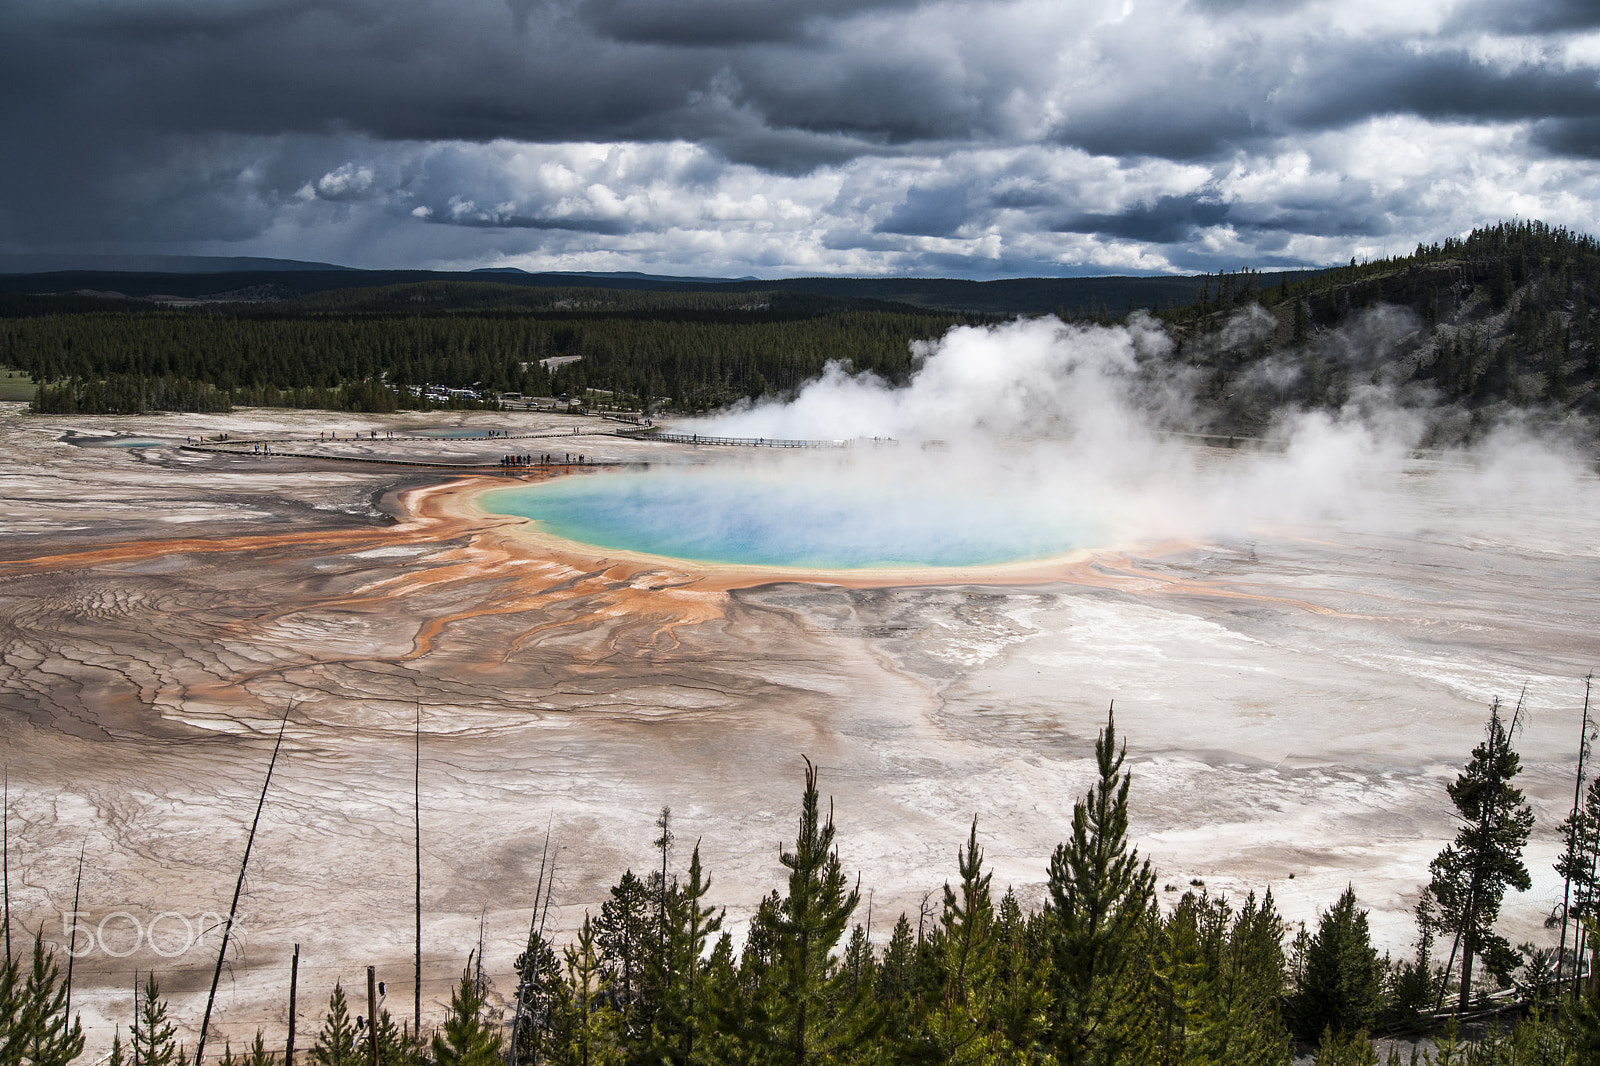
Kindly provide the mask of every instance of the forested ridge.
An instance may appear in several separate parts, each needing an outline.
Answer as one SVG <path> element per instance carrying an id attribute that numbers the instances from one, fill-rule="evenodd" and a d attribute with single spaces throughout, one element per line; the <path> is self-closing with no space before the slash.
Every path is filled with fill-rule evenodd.
<path id="1" fill-rule="evenodd" d="M 1600 416 L 1600 243 L 1593 237 L 1535 221 L 1496 224 L 1396 257 L 1351 265 L 1267 287 L 1249 270 L 1208 278 L 1194 304 L 1162 315 L 1178 342 L 1178 359 L 1202 375 L 1201 397 L 1212 402 L 1216 428 L 1231 432 L 1260 432 L 1285 406 L 1339 408 L 1375 388 L 1390 402 L 1440 411 L 1432 431 L 1438 444 L 1468 437 L 1498 416 L 1515 410 L 1555 420 L 1587 420 L 1589 439 Z"/>
<path id="2" fill-rule="evenodd" d="M 324 290 L 274 302 L 221 302 L 179 307 L 85 295 L 0 295 L 0 364 L 28 372 L 40 386 L 35 409 L 62 412 L 225 409 L 230 403 L 382 411 L 434 402 L 414 394 L 424 385 L 477 390 L 485 403 L 506 392 L 699 413 L 743 398 L 789 394 L 834 362 L 902 384 L 917 365 L 912 342 L 937 338 L 953 326 L 995 323 L 1007 316 L 850 296 L 849 279 L 834 279 L 821 291 L 791 291 L 749 283 L 617 288 L 422 278 L 391 285 Z M 1536 222 L 1499 223 L 1397 257 L 1297 275 L 1264 275 L 1248 270 L 1188 280 L 1191 304 L 1165 307 L 1152 279 L 1101 279 L 1130 294 L 1123 307 L 1101 300 L 1053 309 L 1070 322 L 1114 324 L 1137 312 L 1156 317 L 1174 340 L 1173 352 L 1143 370 L 1153 376 L 1184 374 L 1198 402 L 1200 429 L 1251 435 L 1266 432 L 1285 409 L 1339 408 L 1373 398 L 1429 411 L 1432 444 L 1468 438 L 1510 411 L 1595 426 L 1600 416 L 1600 247 L 1593 237 Z M 903 286 L 856 287 L 921 300 L 929 296 L 908 279 Z M 551 357 L 582 357 L 545 368 Z M 1024 305 L 1038 295 L 1022 287 Z"/>
<path id="3" fill-rule="evenodd" d="M 796 836 L 779 856 L 787 880 L 762 900 L 741 945 L 727 932 L 696 842 L 684 864 L 666 807 L 654 824 L 658 860 L 643 877 L 627 871 L 577 930 L 558 939 L 546 926 L 554 882 L 541 863 L 526 938 L 516 959 L 514 985 L 494 997 L 471 951 L 446 1019 L 430 1031 L 380 1010 L 375 1029 L 350 1016 L 361 992 L 336 985 L 308 1053 L 313 1066 L 503 1066 L 626 1064 L 1032 1064 L 1046 1066 L 1288 1066 L 1298 1046 L 1323 1066 L 1376 1065 L 1373 1030 L 1427 1035 L 1429 1046 L 1404 1056 L 1392 1048 L 1386 1062 L 1457 1066 L 1586 1066 L 1600 1060 L 1600 982 L 1596 982 L 1595 857 L 1600 851 L 1600 784 L 1562 827 L 1567 898 L 1551 944 L 1511 947 L 1494 929 L 1504 891 L 1528 885 L 1522 858 L 1533 818 L 1514 780 L 1520 762 L 1496 703 L 1482 741 L 1447 791 L 1462 828 L 1433 863 L 1420 904 L 1415 949 L 1400 960 L 1376 952 L 1354 886 L 1291 937 L 1270 890 L 1234 901 L 1211 895 L 1200 881 L 1165 885 L 1129 838 L 1131 776 L 1111 717 L 1094 745 L 1097 774 L 1048 864 L 1045 905 L 1028 911 L 987 870 L 979 819 L 955 853 L 952 876 L 915 918 L 901 913 L 887 939 L 869 937 L 860 881 L 844 868 L 831 804 L 823 806 L 817 768 L 807 761 Z M 64 1066 L 80 1057 L 84 1041 L 66 1006 L 66 983 L 52 955 L 36 940 L 30 968 L 19 953 L 0 979 L 0 1035 L 6 1064 Z M 124 1043 L 119 1031 L 110 1066 L 183 1066 L 187 1061 L 152 973 Z M 252 1047 L 222 1055 L 223 1066 L 271 1066 L 283 1058 L 259 1031 Z M 1457 1021 L 1477 1017 L 1470 1038 Z"/>
<path id="4" fill-rule="evenodd" d="M 646 293 L 587 289 L 531 290 L 496 284 L 425 283 L 388 289 L 320 294 L 290 308 L 145 309 L 0 317 L 0 361 L 42 381 L 39 409 L 116 413 L 115 403 L 95 406 L 93 382 L 114 382 L 136 394 L 139 383 L 159 380 L 207 385 L 237 404 L 332 407 L 356 410 L 388 410 L 412 404 L 408 389 L 428 385 L 550 396 L 604 389 L 623 404 L 665 401 L 675 410 L 701 411 L 742 398 L 797 388 L 833 359 L 892 380 L 903 380 L 912 367 L 911 341 L 937 337 L 954 325 L 985 321 L 982 317 L 783 293 Z M 582 356 L 548 373 L 541 359 Z M 193 409 L 148 403 L 147 409 Z"/>
<path id="5" fill-rule="evenodd" d="M 861 299 L 912 305 L 929 310 L 1008 315 L 1053 313 L 1100 306 L 1181 306 L 1192 302 L 1202 285 L 1199 276 L 1160 276 L 1038 277 L 982 281 L 923 277 L 805 277 L 768 281 L 753 279 L 676 278 L 633 274 L 535 274 L 495 271 L 450 272 L 363 270 L 298 270 L 185 274 L 79 270 L 22 275 L 0 274 L 0 308 L 15 298 L 4 295 L 93 293 L 106 303 L 130 300 L 289 301 L 321 293 L 436 283 L 471 285 L 489 283 L 531 291 L 554 288 L 657 293 L 719 292 L 748 293 L 776 290 L 834 299 Z"/>

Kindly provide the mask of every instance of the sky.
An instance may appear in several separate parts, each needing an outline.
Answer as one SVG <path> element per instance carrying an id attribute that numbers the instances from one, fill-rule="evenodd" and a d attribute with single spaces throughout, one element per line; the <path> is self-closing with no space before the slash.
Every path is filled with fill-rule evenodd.
<path id="1" fill-rule="evenodd" d="M 1397 253 L 1504 218 L 1536 218 L 1593 233 L 1600 188 L 1600 4 L 1590 0 L 240 0 L 5 0 L 0 22 L 0 253 L 114 253 L 272 256 L 371 267 L 627 270 L 695 276 L 908 275 L 984 278 L 1176 272 L 1323 265 Z"/>

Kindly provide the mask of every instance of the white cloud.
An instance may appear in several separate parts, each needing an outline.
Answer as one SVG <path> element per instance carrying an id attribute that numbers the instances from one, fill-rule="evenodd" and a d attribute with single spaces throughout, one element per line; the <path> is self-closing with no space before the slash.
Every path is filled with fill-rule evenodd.
<path id="1" fill-rule="evenodd" d="M 337 200 L 359 198 L 373 189 L 375 178 L 374 170 L 367 165 L 349 162 L 325 174 L 316 182 L 315 191 L 319 197 L 329 200 Z"/>

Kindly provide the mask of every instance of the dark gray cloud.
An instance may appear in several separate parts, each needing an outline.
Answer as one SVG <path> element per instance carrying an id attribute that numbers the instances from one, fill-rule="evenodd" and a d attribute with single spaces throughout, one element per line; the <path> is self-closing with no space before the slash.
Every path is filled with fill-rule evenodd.
<path id="1" fill-rule="evenodd" d="M 1140 204 L 1114 214 L 1083 214 L 1061 222 L 1055 228 L 1061 231 L 1104 235 L 1163 245 L 1184 243 L 1191 240 L 1203 230 L 1227 222 L 1230 212 L 1229 205 L 1199 196 L 1165 196 L 1148 205 Z"/>
<path id="2" fill-rule="evenodd" d="M 806 36 L 809 29 L 825 22 L 863 12 L 900 7 L 914 7 L 921 0 L 683 0 L 668 5 L 654 0 L 579 0 L 579 16 L 600 35 L 620 41 L 691 47 L 700 47 L 797 40 Z"/>
<path id="3" fill-rule="evenodd" d="M 1060 125 L 1052 137 L 1058 143 L 1080 147 L 1092 153 L 1111 155 L 1151 155 L 1180 160 L 1209 160 L 1240 145 L 1261 139 L 1270 132 L 1241 105 L 1199 94 L 1189 96 L 1175 94 L 1171 97 L 1141 99 Z"/>
<path id="4" fill-rule="evenodd" d="M 1318 128 L 1343 124 L 1373 115 L 1402 113 L 1434 118 L 1500 122 L 1600 114 L 1600 87 L 1593 69 L 1562 69 L 1547 65 L 1501 66 L 1475 58 L 1459 50 L 1416 56 L 1396 44 L 1383 48 L 1349 52 L 1323 61 L 1313 73 L 1288 85 L 1281 98 L 1281 114 L 1292 128 Z"/>
<path id="5" fill-rule="evenodd" d="M 1532 142 L 1548 151 L 1561 156 L 1581 156 L 1600 161 L 1600 116 L 1591 115 L 1578 118 L 1554 118 L 1541 121 L 1534 127 Z"/>
<path id="6" fill-rule="evenodd" d="M 1572 211 L 1598 180 L 1600 84 L 1600 7 L 1571 0 L 1439 0 L 1358 11 L 1312 0 L 1289 4 L 1241 0 L 1075 0 L 1046 8 L 1004 0 L 274 0 L 15 1 L 0 8 L 0 129 L 9 165 L 0 168 L 0 250 L 228 251 L 373 262 L 527 259 L 531 265 L 678 266 L 688 273 L 838 270 L 865 273 L 964 263 L 974 276 L 1017 269 L 1163 269 L 1260 257 L 1325 263 L 1391 238 L 1433 239 L 1482 221 L 1512 199 Z"/>
<path id="7" fill-rule="evenodd" d="M 971 216 L 969 190 L 958 185 L 932 188 L 914 188 L 908 192 L 904 201 L 875 230 L 881 233 L 943 237 L 952 236 Z"/>
<path id="8" fill-rule="evenodd" d="M 1590 0 L 1525 0 L 1519 3 L 1502 3 L 1495 0 L 1478 0 L 1458 6 L 1452 21 L 1452 28 L 1469 31 L 1479 31 L 1489 28 L 1503 32 L 1533 34 L 1600 28 L 1600 8 Z"/>

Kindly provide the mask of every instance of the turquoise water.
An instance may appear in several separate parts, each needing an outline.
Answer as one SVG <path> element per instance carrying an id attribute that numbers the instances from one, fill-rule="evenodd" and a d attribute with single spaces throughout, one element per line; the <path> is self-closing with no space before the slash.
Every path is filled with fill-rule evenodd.
<path id="1" fill-rule="evenodd" d="M 166 446 L 169 442 L 160 440 L 146 439 L 114 439 L 103 442 L 100 446 L 122 448 L 141 448 Z"/>
<path id="2" fill-rule="evenodd" d="M 735 471 L 664 471 L 578 476 L 489 492 L 479 501 L 489 511 L 533 519 L 544 532 L 587 545 L 711 563 L 829 569 L 977 566 L 1049 558 L 1097 542 L 1088 524 L 1062 517 L 1059 507 L 1008 497 L 952 496 L 939 484 L 873 484 L 816 478 L 801 482 Z"/>
<path id="3" fill-rule="evenodd" d="M 490 437 L 488 429 L 458 429 L 433 429 L 417 431 L 415 435 L 425 437 L 440 439 L 484 439 Z"/>

